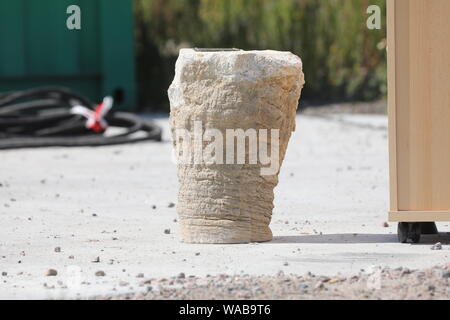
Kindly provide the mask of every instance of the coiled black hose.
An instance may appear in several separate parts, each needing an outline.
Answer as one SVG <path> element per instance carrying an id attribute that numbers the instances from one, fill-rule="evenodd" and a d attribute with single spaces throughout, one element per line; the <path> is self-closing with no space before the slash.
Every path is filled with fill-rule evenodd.
<path id="1" fill-rule="evenodd" d="M 81 105 L 93 110 L 96 106 L 88 99 L 66 88 L 58 87 L 50 87 L 0 94 L 0 149 L 49 147 L 54 146 L 70 147 L 89 146 L 100 146 L 120 144 L 151 140 L 161 141 L 161 130 L 153 121 L 141 118 L 131 113 L 111 111 L 104 117 L 110 127 L 126 128 L 124 132 L 114 135 L 107 135 L 103 132 L 96 133 L 86 127 L 86 120 L 83 116 L 71 113 L 70 108 L 75 106 Z"/>

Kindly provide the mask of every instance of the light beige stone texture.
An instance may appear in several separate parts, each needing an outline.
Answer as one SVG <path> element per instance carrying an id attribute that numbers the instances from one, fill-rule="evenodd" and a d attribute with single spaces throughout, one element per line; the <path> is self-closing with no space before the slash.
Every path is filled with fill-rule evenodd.
<path id="1" fill-rule="evenodd" d="M 181 127 L 192 132 L 195 121 L 202 121 L 204 130 L 210 128 L 219 129 L 226 137 L 226 129 L 280 129 L 279 153 L 281 166 L 291 134 L 295 129 L 296 112 L 304 80 L 301 59 L 292 53 L 272 51 L 223 51 L 201 52 L 191 49 L 182 49 L 176 64 L 176 75 L 168 91 L 171 107 L 170 120 L 175 148 L 177 143 L 174 132 Z M 191 243 L 238 243 L 272 241 L 272 233 L 269 227 L 272 215 L 274 195 L 273 191 L 278 183 L 278 174 L 267 176 L 261 175 L 262 164 L 258 163 L 240 165 L 178 164 L 179 191 L 178 196 L 177 209 L 180 219 L 181 241 Z"/>

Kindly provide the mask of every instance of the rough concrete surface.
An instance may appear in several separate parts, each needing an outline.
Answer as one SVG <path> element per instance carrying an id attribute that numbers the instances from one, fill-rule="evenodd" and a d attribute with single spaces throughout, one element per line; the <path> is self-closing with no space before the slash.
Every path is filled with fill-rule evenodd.
<path id="1" fill-rule="evenodd" d="M 280 175 L 280 182 L 275 191 L 275 207 L 271 226 L 275 239 L 269 243 L 234 245 L 201 245 L 183 244 L 178 241 L 178 224 L 174 205 L 177 189 L 176 167 L 171 161 L 171 144 L 169 140 L 168 120 L 164 118 L 157 120 L 165 129 L 165 142 L 95 148 L 21 150 L 1 151 L 0 159 L 0 298 L 82 298 L 148 290 L 147 279 L 171 278 L 182 273 L 199 277 L 240 274 L 275 276 L 281 271 L 287 274 L 303 275 L 308 272 L 329 277 L 345 277 L 375 266 L 425 268 L 449 262 L 449 234 L 424 237 L 422 243 L 416 245 L 396 243 L 396 223 L 385 227 L 388 208 L 388 165 L 386 117 L 373 115 L 341 115 L 325 118 L 299 115 L 296 131 L 292 137 Z M 441 232 L 449 231 L 448 223 L 438 223 Z M 431 250 L 432 244 L 442 242 L 442 250 Z"/>

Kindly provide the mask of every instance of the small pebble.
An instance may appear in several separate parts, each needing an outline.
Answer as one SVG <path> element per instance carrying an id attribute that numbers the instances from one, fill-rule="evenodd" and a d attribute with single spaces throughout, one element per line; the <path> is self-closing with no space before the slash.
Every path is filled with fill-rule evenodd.
<path id="1" fill-rule="evenodd" d="M 59 247 L 55 247 L 54 251 L 58 253 L 61 252 L 61 248 Z"/>
<path id="2" fill-rule="evenodd" d="M 53 269 L 49 269 L 45 274 L 47 276 L 56 276 L 57 274 L 57 270 Z"/>
<path id="3" fill-rule="evenodd" d="M 383 225 L 384 228 L 388 228 L 389 226 L 388 222 L 384 222 Z"/>
<path id="4" fill-rule="evenodd" d="M 7 272 L 2 272 L 2 276 L 7 276 Z"/>
<path id="5" fill-rule="evenodd" d="M 175 207 L 175 204 L 171 202 L 171 203 L 168 204 L 168 208 L 172 208 Z"/>
<path id="6" fill-rule="evenodd" d="M 136 277 L 139 278 L 144 278 L 144 273 L 139 273 L 139 275 L 138 273 Z"/>
<path id="7" fill-rule="evenodd" d="M 331 279 L 327 282 L 331 284 L 332 284 L 341 282 L 342 280 L 338 278 L 334 278 L 332 279 Z"/>
<path id="8" fill-rule="evenodd" d="M 401 274 L 402 276 L 407 275 L 412 273 L 412 272 L 411 270 L 407 268 L 403 268 L 401 272 Z"/>
<path id="9" fill-rule="evenodd" d="M 179 273 L 177 277 L 180 279 L 184 279 L 185 277 L 185 273 L 181 272 L 182 273 Z"/>
<path id="10" fill-rule="evenodd" d="M 171 233 L 170 229 L 165 229 L 164 232 L 166 234 L 170 234 Z"/>
<path id="11" fill-rule="evenodd" d="M 95 263 L 99 263 L 100 261 L 100 257 L 96 257 L 90 262 Z"/>
<path id="12" fill-rule="evenodd" d="M 309 285 L 303 283 L 299 285 L 299 289 L 301 290 L 305 290 L 309 288 Z"/>
<path id="13" fill-rule="evenodd" d="M 319 282 L 313 287 L 316 289 L 322 289 L 324 286 L 323 282 Z"/>
<path id="14" fill-rule="evenodd" d="M 431 250 L 442 250 L 442 244 L 439 242 L 437 243 L 431 247 Z"/>
<path id="15" fill-rule="evenodd" d="M 95 274 L 95 276 L 101 277 L 105 276 L 105 272 L 103 271 L 97 271 Z"/>

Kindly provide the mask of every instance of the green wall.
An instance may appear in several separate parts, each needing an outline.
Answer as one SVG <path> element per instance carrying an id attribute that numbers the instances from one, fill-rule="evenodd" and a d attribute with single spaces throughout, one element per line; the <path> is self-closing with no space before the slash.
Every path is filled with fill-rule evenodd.
<path id="1" fill-rule="evenodd" d="M 95 101 L 100 101 L 103 96 L 122 92 L 123 100 L 119 108 L 132 109 L 136 107 L 136 91 L 135 84 L 132 0 L 0 0 L 0 92 L 29 88 L 38 86 L 59 85 L 67 86 L 89 97 Z M 66 21 L 69 16 L 66 12 L 67 7 L 74 4 L 81 8 L 81 30 L 69 30 L 66 26 Z"/>

